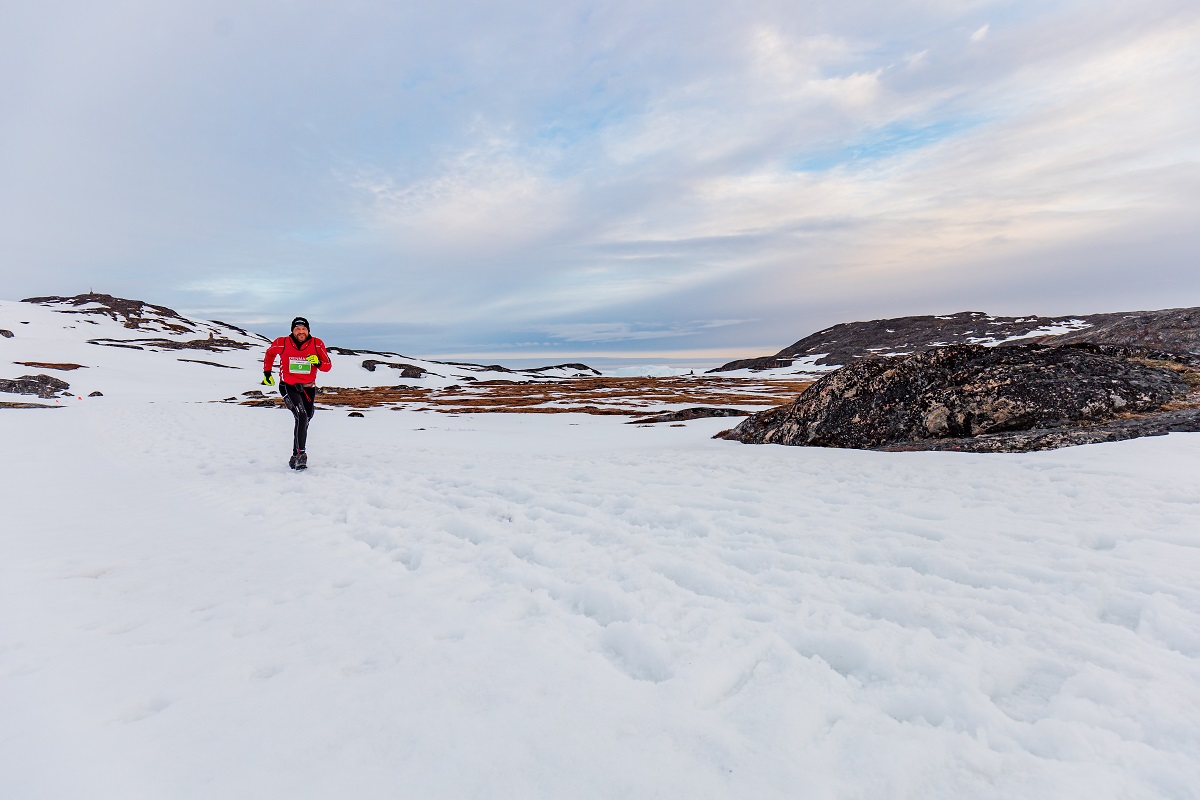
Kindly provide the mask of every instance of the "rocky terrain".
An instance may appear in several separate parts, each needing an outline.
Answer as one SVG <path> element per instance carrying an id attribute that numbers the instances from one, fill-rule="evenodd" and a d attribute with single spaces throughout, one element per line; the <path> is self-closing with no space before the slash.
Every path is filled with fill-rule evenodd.
<path id="1" fill-rule="evenodd" d="M 978 312 L 843 324 L 821 331 L 764 360 L 733 362 L 741 371 L 660 378 L 603 376 L 585 364 L 572 362 L 531 369 L 441 361 L 329 345 L 336 365 L 317 400 L 322 407 L 356 414 L 370 408 L 459 413 L 585 414 L 623 416 L 635 423 L 683 424 L 703 417 L 751 415 L 726 436 L 741 441 L 878 449 L 1031 450 L 1200 428 L 1200 308 L 1062 318 L 996 318 Z M 269 338 L 219 321 L 192 320 L 167 307 L 91 292 L 73 297 L 40 297 L 0 304 L 0 408 L 54 407 L 134 396 L 272 407 L 280 404 L 277 393 L 260 388 L 262 356 Z"/>
<path id="2" fill-rule="evenodd" d="M 269 341 L 266 337 L 248 332 L 241 328 L 218 321 L 198 321 L 186 318 L 169 308 L 99 293 L 88 293 L 69 297 L 53 296 L 26 298 L 20 302 L 48 307 L 61 314 L 68 314 L 93 324 L 98 324 L 96 320 L 88 317 L 102 317 L 121 324 L 123 328 L 141 332 L 167 335 L 116 338 L 100 337 L 88 340 L 89 344 L 123 347 L 134 349 L 202 349 L 216 352 L 233 349 L 249 349 Z M 196 335 L 196 339 L 182 339 L 188 335 Z"/>
<path id="3" fill-rule="evenodd" d="M 1145 347 L 1167 352 L 1186 354 L 1200 354 L 1200 308 L 1193 307 L 1158 311 L 1100 315 L 1091 318 L 1090 326 L 1044 341 L 1054 344 L 1064 344 L 1087 342 L 1136 347 Z"/>
<path id="4" fill-rule="evenodd" d="M 791 403 L 751 416 L 719 437 L 743 442 L 871 449 L 944 449 L 994 452 L 1045 449 L 1089 442 L 1117 440 L 1178 430 L 1200 431 L 1200 357 L 1190 354 L 1170 354 L 1154 348 L 1079 343 L 1055 347 L 1033 344 L 994 347 L 953 345 L 890 358 L 860 359 L 820 379 Z"/>
<path id="5" fill-rule="evenodd" d="M 68 395 L 80 403 L 100 392 L 110 402 L 123 397 L 165 397 L 272 407 L 280 403 L 278 394 L 260 387 L 262 358 L 269 338 L 222 322 L 191 319 L 167 307 L 95 292 L 71 297 L 47 296 L 0 304 L 0 351 L 0 407 L 60 407 Z M 658 378 L 604 376 L 584 363 L 573 362 L 526 369 L 416 358 L 395 353 L 353 349 L 328 343 L 335 370 L 322 378 L 321 407 L 361 410 L 410 408 L 447 413 L 580 413 L 644 418 L 702 404 L 711 410 L 689 412 L 670 421 L 678 422 L 715 414 L 740 414 L 789 401 L 810 383 L 790 376 L 730 376 L 694 375 Z"/>
<path id="6" fill-rule="evenodd" d="M 914 316 L 839 324 L 807 336 L 773 355 L 729 362 L 710 372 L 783 370 L 802 373 L 826 371 L 864 358 L 905 355 L 955 344 L 1004 345 L 1021 342 L 1025 343 L 1062 344 L 1084 342 L 1150 347 L 1169 352 L 1200 353 L 1200 307 L 1157 311 L 1142 311 L 1059 317 L 1026 316 L 1020 317 L 998 317 L 979 312 L 964 312 L 941 316 Z"/>
<path id="7" fill-rule="evenodd" d="M 24 375 L 14 380 L 0 379 L 0 392 L 29 395 L 45 399 L 51 399 L 69 390 L 69 383 L 45 374 Z"/>
<path id="8" fill-rule="evenodd" d="M 644 417 L 633 420 L 626 424 L 644 424 L 668 422 L 682 422 L 704 418 L 712 418 L 746 416 L 750 413 L 737 408 L 713 406 L 694 406 L 682 409 Z"/>

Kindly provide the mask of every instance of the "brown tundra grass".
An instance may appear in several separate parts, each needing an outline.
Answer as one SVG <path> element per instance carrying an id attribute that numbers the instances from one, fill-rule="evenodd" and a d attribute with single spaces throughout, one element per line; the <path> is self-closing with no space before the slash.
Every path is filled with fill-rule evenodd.
<path id="1" fill-rule="evenodd" d="M 645 416 L 667 405 L 698 405 L 731 407 L 780 405 L 789 402 L 810 385 L 808 381 L 778 381 L 689 376 L 668 378 L 586 378 L 547 382 L 521 382 L 489 381 L 469 382 L 440 389 L 407 386 L 364 388 L 321 387 L 318 399 L 322 406 L 361 409 L 383 407 L 396 409 L 411 408 L 449 413 L 484 412 L 519 413 L 584 413 L 606 415 Z M 240 402 L 245 405 L 264 406 L 280 405 L 281 399 L 255 392 L 244 395 Z"/>

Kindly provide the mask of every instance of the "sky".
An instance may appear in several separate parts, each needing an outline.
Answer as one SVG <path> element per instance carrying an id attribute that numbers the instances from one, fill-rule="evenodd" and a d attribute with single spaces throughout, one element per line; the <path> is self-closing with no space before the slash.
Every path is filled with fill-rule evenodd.
<path id="1" fill-rule="evenodd" d="M 1008 0 L 653 2 L 546 0 L 426 4 L 356 0 L 0 2 L 0 297 L 97 292 L 139 299 L 278 336 L 299 313 L 330 343 L 423 355 L 508 359 L 571 356 L 716 360 L 766 354 L 836 322 L 965 310 L 1053 315 L 1200 305 L 1200 102 L 1200 6 L 1192 0 Z"/>

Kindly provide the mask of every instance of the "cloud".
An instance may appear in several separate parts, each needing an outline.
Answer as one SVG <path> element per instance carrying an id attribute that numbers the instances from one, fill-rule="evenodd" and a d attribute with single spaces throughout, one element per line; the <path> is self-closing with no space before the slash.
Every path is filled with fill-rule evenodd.
<path id="1" fill-rule="evenodd" d="M 0 70 L 21 79 L 0 84 L 0 229 L 5 283 L 14 294 L 70 293 L 91 286 L 188 309 L 227 309 L 230 321 L 287 318 L 301 305 L 310 316 L 417 339 L 430 352 L 508 342 L 643 347 L 668 338 L 682 349 L 789 341 L 849 316 L 989 307 L 990 300 L 1062 307 L 1090 277 L 1114 275 L 1108 253 L 1154 253 L 1137 265 L 1139 280 L 1162 288 L 1160 304 L 1196 303 L 1200 276 L 1185 265 L 1199 244 L 1187 214 L 1200 200 L 1200 109 L 1181 101 L 1200 80 L 1200 12 L 1182 0 L 1139 3 L 878 3 L 864 10 L 834 3 L 656 4 L 570 0 L 418 7 L 365 0 L 345 8 L 301 0 L 283 9 L 271 1 L 159 4 L 138 0 L 111 9 L 69 1 L 16 9 L 0 33 Z M 1116 284 L 1087 292 L 1091 302 L 1121 308 L 1129 288 Z M 695 320 L 747 320 L 719 327 Z"/>
<path id="2" fill-rule="evenodd" d="M 543 327 L 550 339 L 561 342 L 599 344 L 645 340 L 658 340 L 692 336 L 696 333 L 745 323 L 747 320 L 708 320 L 665 324 L 661 322 L 639 323 L 635 322 L 579 323 L 550 324 Z"/>

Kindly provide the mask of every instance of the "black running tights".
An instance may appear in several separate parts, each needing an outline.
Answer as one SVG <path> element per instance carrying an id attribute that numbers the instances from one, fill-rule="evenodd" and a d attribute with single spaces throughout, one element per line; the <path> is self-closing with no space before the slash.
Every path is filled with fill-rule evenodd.
<path id="1" fill-rule="evenodd" d="M 315 410 L 315 385 L 288 384 L 281 381 L 279 385 L 280 394 L 283 396 L 286 407 L 292 412 L 295 419 L 293 452 L 305 451 L 306 445 L 307 433 L 310 421 Z"/>

